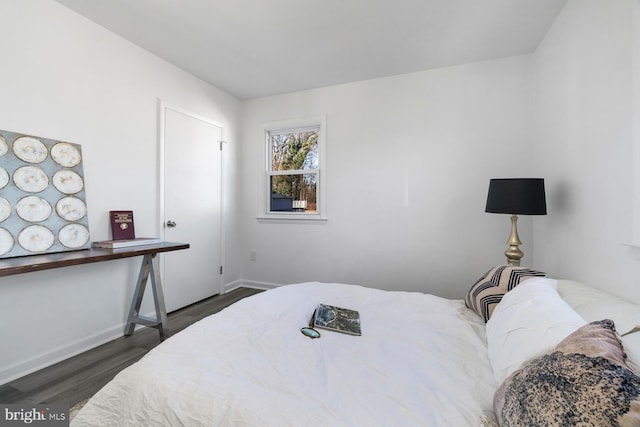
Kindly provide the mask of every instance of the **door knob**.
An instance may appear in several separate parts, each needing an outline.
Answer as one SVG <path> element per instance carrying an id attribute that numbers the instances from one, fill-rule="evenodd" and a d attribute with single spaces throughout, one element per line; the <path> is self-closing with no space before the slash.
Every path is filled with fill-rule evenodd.
<path id="1" fill-rule="evenodd" d="M 168 220 L 166 223 L 166 226 L 169 228 L 173 228 L 177 226 L 176 222 L 172 220 Z"/>

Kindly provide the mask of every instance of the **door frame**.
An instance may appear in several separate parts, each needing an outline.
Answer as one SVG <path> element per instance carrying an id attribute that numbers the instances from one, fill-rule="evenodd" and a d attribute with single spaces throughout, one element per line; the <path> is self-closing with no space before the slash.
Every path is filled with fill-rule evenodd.
<path id="1" fill-rule="evenodd" d="M 223 163 L 224 165 L 223 152 L 222 148 L 224 141 L 224 126 L 219 122 L 184 108 L 178 105 L 159 98 L 158 103 L 158 175 L 157 179 L 158 185 L 158 217 L 156 218 L 158 235 L 164 239 L 165 233 L 165 169 L 166 121 L 166 112 L 169 110 L 182 114 L 220 128 L 220 132 L 221 140 L 219 141 L 220 157 L 220 219 L 219 230 L 220 236 L 219 245 L 221 268 L 226 265 L 225 249 L 224 216 L 224 200 L 225 194 L 224 189 L 225 185 Z M 220 294 L 224 293 L 226 269 L 224 267 L 220 276 Z M 165 275 L 165 264 L 163 261 L 163 257 L 159 257 L 159 269 L 161 277 Z"/>

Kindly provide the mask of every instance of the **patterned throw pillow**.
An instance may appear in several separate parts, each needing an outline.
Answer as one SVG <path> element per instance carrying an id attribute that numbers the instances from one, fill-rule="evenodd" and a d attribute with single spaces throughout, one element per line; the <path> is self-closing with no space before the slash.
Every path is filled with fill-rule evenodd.
<path id="1" fill-rule="evenodd" d="M 535 360 L 506 379 L 494 396 L 494 407 L 501 426 L 561 425 L 624 426 L 640 426 L 640 379 L 637 368 L 628 361 L 622 344 L 615 330 L 614 321 L 602 320 L 584 326 L 566 338 L 550 353 Z"/>
<path id="2" fill-rule="evenodd" d="M 481 277 L 470 289 L 465 299 L 466 306 L 479 314 L 487 322 L 491 315 L 495 307 L 506 293 L 525 280 L 532 277 L 545 277 L 546 273 L 522 267 L 501 265 L 493 268 Z"/>

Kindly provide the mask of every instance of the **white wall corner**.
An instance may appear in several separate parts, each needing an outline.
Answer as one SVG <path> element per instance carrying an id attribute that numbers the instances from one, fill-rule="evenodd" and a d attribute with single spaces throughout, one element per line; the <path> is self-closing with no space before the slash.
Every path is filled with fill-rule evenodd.
<path id="1" fill-rule="evenodd" d="M 633 1 L 633 39 L 632 50 L 633 54 L 632 63 L 632 92 L 633 96 L 632 103 L 633 131 L 632 129 L 633 146 L 633 150 L 632 154 L 633 158 L 633 219 L 632 244 L 635 246 L 640 246 L 640 0 Z"/>

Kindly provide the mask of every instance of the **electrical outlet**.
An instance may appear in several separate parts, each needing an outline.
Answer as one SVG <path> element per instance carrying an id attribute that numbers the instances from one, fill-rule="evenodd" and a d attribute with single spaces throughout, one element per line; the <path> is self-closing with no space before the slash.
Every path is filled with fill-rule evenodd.
<path id="1" fill-rule="evenodd" d="M 250 260 L 252 261 L 256 261 L 257 259 L 257 253 L 255 249 L 252 249 L 250 252 Z"/>

